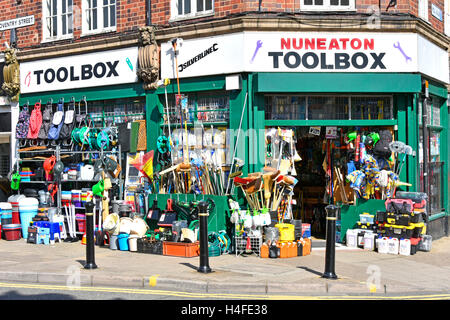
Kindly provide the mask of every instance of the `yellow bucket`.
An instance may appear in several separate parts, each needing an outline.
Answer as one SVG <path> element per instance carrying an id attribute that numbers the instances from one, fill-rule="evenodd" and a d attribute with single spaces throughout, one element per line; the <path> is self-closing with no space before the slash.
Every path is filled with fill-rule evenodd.
<path id="1" fill-rule="evenodd" d="M 295 226 L 292 224 L 276 224 L 275 227 L 279 229 L 280 237 L 279 236 L 279 241 L 294 241 L 295 239 Z"/>

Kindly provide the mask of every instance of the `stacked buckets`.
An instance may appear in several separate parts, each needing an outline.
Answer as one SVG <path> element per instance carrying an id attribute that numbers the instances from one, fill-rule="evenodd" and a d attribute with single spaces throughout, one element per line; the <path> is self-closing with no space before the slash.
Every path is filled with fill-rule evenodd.
<path id="1" fill-rule="evenodd" d="M 6 240 L 19 240 L 21 237 L 21 228 L 20 221 L 17 223 L 13 222 L 13 211 L 11 203 L 7 202 L 0 202 L 1 218 L 1 223 L 4 235 Z"/>
<path id="2" fill-rule="evenodd" d="M 22 228 L 22 232 L 23 238 L 27 239 L 28 237 L 28 227 L 29 227 L 32 220 L 37 214 L 38 212 L 39 202 L 37 199 L 33 198 L 23 198 L 19 200 L 19 207 L 20 217 Z"/>
<path id="3" fill-rule="evenodd" d="M 13 214 L 12 223 L 15 224 L 20 224 L 19 205 L 19 200 L 27 197 L 24 195 L 13 195 L 8 198 L 8 202 L 11 204 L 12 208 L 12 216 Z"/>

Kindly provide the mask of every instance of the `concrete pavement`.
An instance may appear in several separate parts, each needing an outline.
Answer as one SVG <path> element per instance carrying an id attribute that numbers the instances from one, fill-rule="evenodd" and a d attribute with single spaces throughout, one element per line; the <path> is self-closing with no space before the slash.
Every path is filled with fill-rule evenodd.
<path id="1" fill-rule="evenodd" d="M 419 252 L 412 256 L 390 255 L 344 247 L 336 249 L 336 272 L 338 280 L 321 279 L 325 263 L 325 250 L 320 242 L 314 241 L 311 255 L 284 259 L 263 259 L 253 255 L 248 256 L 229 254 L 208 258 L 213 273 L 205 274 L 197 272 L 199 257 L 184 258 L 114 250 L 104 247 L 95 247 L 95 262 L 99 268 L 92 270 L 83 269 L 86 256 L 86 247 L 80 243 L 56 243 L 55 245 L 27 244 L 25 239 L 14 241 L 0 240 L 0 282 L 15 281 L 19 282 L 53 284 L 73 286 L 93 286 L 174 290 L 190 292 L 260 294 L 279 294 L 288 293 L 300 295 L 367 295 L 406 294 L 416 292 L 450 294 L 450 236 L 433 241 L 432 252 Z"/>

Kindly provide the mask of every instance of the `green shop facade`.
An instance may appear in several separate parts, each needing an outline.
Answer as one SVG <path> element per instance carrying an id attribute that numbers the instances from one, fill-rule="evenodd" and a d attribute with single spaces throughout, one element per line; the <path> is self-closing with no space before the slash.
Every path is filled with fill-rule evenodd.
<path id="1" fill-rule="evenodd" d="M 449 195 L 448 182 L 448 128 L 449 114 L 447 106 L 448 52 L 423 36 L 415 33 L 395 33 L 285 32 L 264 32 L 248 31 L 201 38 L 184 39 L 175 57 L 171 43 L 161 43 L 161 79 L 171 79 L 171 84 L 147 96 L 148 131 L 156 135 L 167 133 L 168 124 L 165 118 L 174 106 L 173 99 L 178 92 L 189 97 L 189 104 L 196 115 L 203 110 L 206 97 L 220 98 L 219 109 L 228 115 L 221 119 L 201 120 L 203 127 L 226 127 L 231 131 L 227 143 L 227 161 L 231 164 L 236 142 L 238 143 L 235 156 L 244 161 L 243 174 L 263 170 L 266 150 L 264 129 L 274 127 L 303 128 L 332 126 L 340 128 L 361 127 L 387 127 L 393 130 L 394 138 L 412 147 L 417 156 L 408 156 L 399 179 L 412 185 L 399 188 L 406 191 L 421 191 L 423 187 L 421 124 L 421 108 L 424 97 L 424 80 L 428 81 L 430 98 L 427 104 L 430 159 L 430 194 L 431 210 L 427 232 L 437 238 L 448 235 Z M 373 213 L 384 208 L 384 200 L 368 199 L 356 199 L 355 204 L 341 204 L 340 238 L 344 241 L 346 230 L 353 228 L 363 212 Z M 220 203 L 216 223 L 209 227 L 225 228 L 227 211 L 226 197 L 213 196 L 214 200 Z M 381 101 L 384 109 L 365 113 L 356 107 L 363 104 L 379 106 Z M 170 117 L 172 129 L 181 127 L 176 118 Z M 190 200 L 204 196 L 178 195 L 180 199 Z M 242 205 L 246 202 L 236 188 L 235 196 Z M 189 124 L 191 128 L 199 124 L 198 117 L 194 116 Z M 149 139 L 149 149 L 156 149 L 156 139 Z M 332 110 L 324 107 L 331 97 L 333 104 Z M 170 195 L 158 195 L 162 202 Z"/>

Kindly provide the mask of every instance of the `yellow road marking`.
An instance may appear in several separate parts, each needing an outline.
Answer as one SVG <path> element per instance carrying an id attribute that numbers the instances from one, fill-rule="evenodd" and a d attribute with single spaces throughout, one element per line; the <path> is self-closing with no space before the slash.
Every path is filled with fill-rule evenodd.
<path id="1" fill-rule="evenodd" d="M 445 300 L 450 299 L 450 294 L 419 295 L 401 296 L 360 296 L 356 295 L 336 296 L 304 296 L 282 295 L 269 295 L 247 294 L 204 293 L 198 293 L 149 289 L 132 289 L 124 288 L 102 287 L 76 287 L 53 285 L 31 284 L 5 283 L 0 283 L 0 287 L 9 288 L 39 289 L 44 290 L 54 290 L 73 291 L 94 292 L 119 293 L 157 295 L 165 295 L 189 298 L 206 298 L 211 299 L 215 298 L 230 299 L 251 299 L 274 300 L 381 300 L 403 300 L 412 299 Z"/>

